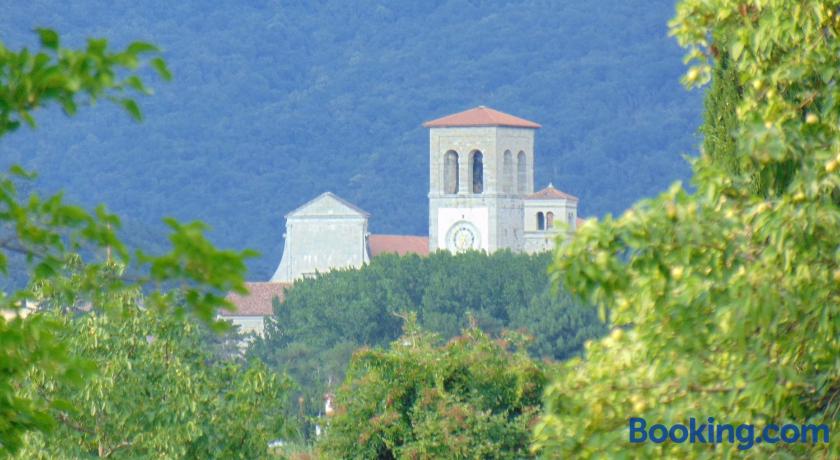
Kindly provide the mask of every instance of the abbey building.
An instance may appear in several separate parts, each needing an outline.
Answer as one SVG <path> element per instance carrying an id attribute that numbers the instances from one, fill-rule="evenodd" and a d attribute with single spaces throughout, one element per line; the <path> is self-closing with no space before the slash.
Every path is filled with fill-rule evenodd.
<path id="1" fill-rule="evenodd" d="M 377 235 L 368 233 L 370 214 L 328 191 L 287 214 L 282 258 L 271 280 L 266 283 L 249 283 L 250 294 L 245 296 L 231 295 L 230 299 L 238 306 L 237 312 L 223 315 L 246 328 L 261 332 L 262 316 L 271 315 L 271 300 L 276 297 L 282 298 L 285 287 L 298 280 L 335 269 L 360 267 L 379 254 L 387 253 L 427 255 L 431 251 L 444 250 L 454 252 L 473 250 L 491 252 L 506 249 L 516 252 L 536 253 L 552 249 L 559 236 L 570 236 L 577 226 L 578 199 L 551 186 L 534 191 L 535 136 L 540 124 L 482 106 L 427 122 L 423 125 L 429 129 L 429 236 Z"/>
<path id="2" fill-rule="evenodd" d="M 538 252 L 551 249 L 556 235 L 564 228 L 569 232 L 575 231 L 578 199 L 551 186 L 534 194 L 535 133 L 541 127 L 536 123 L 484 107 L 473 109 L 427 122 L 423 125 L 430 129 L 429 243 L 431 251 L 443 249 L 455 252 L 472 249 L 493 252 L 500 249 L 509 249 L 515 252 Z M 563 226 L 554 225 L 563 222 Z"/>

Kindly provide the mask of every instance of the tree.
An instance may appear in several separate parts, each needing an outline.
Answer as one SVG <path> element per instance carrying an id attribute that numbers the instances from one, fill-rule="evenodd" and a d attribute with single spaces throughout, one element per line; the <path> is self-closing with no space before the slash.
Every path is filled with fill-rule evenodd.
<path id="1" fill-rule="evenodd" d="M 333 271 L 309 280 L 302 280 L 287 289 L 284 301 L 275 305 L 275 315 L 268 321 L 265 337 L 256 341 L 249 352 L 276 370 L 286 372 L 298 383 L 305 397 L 309 415 L 316 415 L 322 404 L 322 397 L 344 378 L 344 372 L 354 351 L 360 347 L 386 347 L 401 334 L 400 311 L 416 312 L 420 327 L 439 335 L 445 340 L 455 337 L 472 322 L 495 338 L 507 331 L 518 331 L 531 337 L 526 349 L 534 358 L 563 359 L 579 354 L 585 341 L 603 335 L 606 330 L 593 311 L 562 290 L 554 294 L 547 273 L 551 255 L 514 254 L 502 251 L 490 255 L 476 252 L 454 255 L 444 252 L 432 254 L 428 257 L 381 255 L 359 270 Z"/>
<path id="2" fill-rule="evenodd" d="M 735 175 L 739 174 L 741 169 L 735 151 L 736 143 L 735 134 L 737 127 L 737 118 L 736 109 L 741 99 L 737 73 L 724 48 L 716 59 L 710 87 L 705 97 L 704 106 L 704 119 L 700 131 L 703 136 L 702 153 L 709 156 L 709 161 L 718 165 L 727 173 Z"/>
<path id="3" fill-rule="evenodd" d="M 318 447 L 326 458 L 413 458 L 420 459 L 443 458 L 522 458 L 528 456 L 530 424 L 538 414 L 543 386 L 547 380 L 544 368 L 530 359 L 522 350 L 511 352 L 504 341 L 494 342 L 478 329 L 473 328 L 441 347 L 435 346 L 435 338 L 417 328 L 414 315 L 407 316 L 404 334 L 386 351 L 363 349 L 354 354 L 345 381 L 336 395 L 336 414 L 327 422 L 325 437 Z"/>
<path id="4" fill-rule="evenodd" d="M 547 391 L 545 414 L 536 429 L 534 450 L 546 456 L 572 455 L 584 458 L 627 455 L 648 457 L 713 458 L 737 454 L 737 444 L 713 446 L 646 443 L 632 446 L 628 442 L 628 417 L 642 417 L 654 423 L 687 423 L 690 417 L 714 417 L 721 423 L 786 424 L 824 424 L 832 431 L 840 430 L 840 301 L 840 267 L 835 253 L 840 242 L 840 210 L 831 196 L 840 188 L 840 89 L 837 85 L 840 52 L 838 2 L 811 0 L 800 2 L 767 1 L 746 3 L 732 0 L 682 0 L 670 30 L 688 50 L 693 64 L 684 81 L 691 86 L 707 82 L 712 71 L 708 37 L 725 37 L 731 62 L 745 91 L 738 106 L 735 155 L 739 164 L 748 166 L 736 174 L 725 174 L 704 155 L 694 162 L 696 193 L 687 193 L 678 183 L 661 196 L 639 203 L 619 218 L 584 224 L 571 244 L 556 254 L 553 273 L 569 288 L 609 311 L 615 329 L 607 338 L 589 344 L 584 359 L 573 360 Z M 750 444 L 761 457 L 838 458 L 840 443 Z M 771 178 L 765 195 L 750 191 L 756 169 L 791 166 L 788 176 Z"/>
<path id="5" fill-rule="evenodd" d="M 28 285 L 5 292 L 0 297 L 0 309 L 6 313 L 0 319 L 0 434 L 0 455 L 19 450 L 24 432 L 49 429 L 56 425 L 51 414 L 65 406 L 48 394 L 20 392 L 31 369 L 37 369 L 58 386 L 80 384 L 91 375 L 91 366 L 72 354 L 59 339 L 64 328 L 61 321 L 49 315 L 36 314 L 25 317 L 20 313 L 29 306 L 53 303 L 65 309 L 82 303 L 106 314 L 119 315 L 126 304 L 115 300 L 135 296 L 142 289 L 145 293 L 143 305 L 150 310 L 188 312 L 211 325 L 217 308 L 230 306 L 223 297 L 229 290 L 244 292 L 244 259 L 252 253 L 217 250 L 204 236 L 204 226 L 199 223 L 182 224 L 169 219 L 171 251 L 157 256 L 139 251 L 132 255 L 117 236 L 120 220 L 100 206 L 93 212 L 65 203 L 61 194 L 44 197 L 34 191 L 27 197 L 18 196 L 19 185 L 34 175 L 14 166 L 9 174 L 0 175 L 0 271 L 7 275 L 10 264 L 27 272 Z M 138 105 L 126 95 L 149 92 L 138 73 L 147 64 L 166 79 L 170 74 L 153 45 L 140 42 L 131 43 L 124 51 L 112 52 L 104 39 L 89 40 L 86 49 L 72 50 L 61 47 L 58 35 L 53 30 L 39 29 L 42 51 L 33 54 L 26 49 L 14 52 L 0 45 L 0 136 L 16 129 L 23 123 L 35 126 L 33 111 L 57 102 L 67 114 L 73 114 L 79 105 L 103 98 L 119 103 L 137 120 L 141 117 Z"/>
<path id="6" fill-rule="evenodd" d="M 141 458 L 151 456 L 173 458 L 267 458 L 269 441 L 290 435 L 283 416 L 288 380 L 269 371 L 258 361 L 244 367 L 229 361 L 214 361 L 212 351 L 207 349 L 200 325 L 186 318 L 135 308 L 126 308 L 120 318 L 93 312 L 74 317 L 58 312 L 42 312 L 61 324 L 59 340 L 66 344 L 72 356 L 83 358 L 94 365 L 97 371 L 82 387 L 65 386 L 36 367 L 29 372 L 26 389 L 30 394 L 48 393 L 66 405 L 54 413 L 59 426 L 49 433 L 30 432 L 19 455 L 22 459 L 95 456 L 100 457 Z"/>

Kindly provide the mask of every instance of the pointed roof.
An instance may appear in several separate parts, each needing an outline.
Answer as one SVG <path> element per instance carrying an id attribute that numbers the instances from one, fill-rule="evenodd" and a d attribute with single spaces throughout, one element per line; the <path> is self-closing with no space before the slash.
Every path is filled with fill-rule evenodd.
<path id="1" fill-rule="evenodd" d="M 571 195 L 554 188 L 553 184 L 549 183 L 549 185 L 545 188 L 526 197 L 525 199 L 537 199 L 544 200 L 559 199 L 563 199 L 571 201 L 580 201 L 577 197 Z"/>
<path id="2" fill-rule="evenodd" d="M 536 129 L 541 128 L 541 125 L 531 121 L 508 114 L 483 106 L 478 107 L 461 112 L 425 122 L 423 126 L 427 128 L 448 127 L 467 127 L 490 126 L 499 126 Z"/>
<path id="3" fill-rule="evenodd" d="M 339 197 L 331 192 L 325 192 L 286 214 L 285 217 L 287 218 L 296 214 L 299 214 L 307 208 L 311 207 L 317 203 L 326 199 L 330 199 L 335 201 L 356 213 L 366 218 L 369 217 L 369 213 L 368 213 L 355 205 Z"/>

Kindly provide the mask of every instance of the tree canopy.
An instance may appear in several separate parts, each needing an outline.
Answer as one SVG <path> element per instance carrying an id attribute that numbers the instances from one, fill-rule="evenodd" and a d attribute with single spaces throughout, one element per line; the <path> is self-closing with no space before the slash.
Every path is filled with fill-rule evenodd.
<path id="1" fill-rule="evenodd" d="M 269 441 L 291 438 L 294 428 L 285 423 L 284 413 L 290 382 L 285 378 L 268 371 L 261 362 L 253 362 L 248 365 L 217 359 L 207 346 L 209 330 L 188 318 L 139 309 L 135 306 L 117 317 L 93 312 L 74 317 L 60 312 L 43 313 L 62 325 L 57 337 L 67 348 L 71 356 L 83 359 L 95 368 L 95 373 L 80 386 L 67 386 L 36 368 L 29 371 L 25 391 L 31 394 L 49 394 L 63 405 L 53 413 L 59 425 L 48 433 L 30 432 L 18 459 L 44 459 L 88 456 L 126 458 L 166 457 L 170 458 L 267 459 Z"/>
<path id="2" fill-rule="evenodd" d="M 185 314 L 220 329 L 224 326 L 213 319 L 217 308 L 231 305 L 223 298 L 228 291 L 244 292 L 245 257 L 252 253 L 219 250 L 204 237 L 205 226 L 199 223 L 184 224 L 168 219 L 170 249 L 160 255 L 139 251 L 132 254 L 117 236 L 120 220 L 101 206 L 94 211 L 66 203 L 61 194 L 43 196 L 34 190 L 23 196 L 17 191 L 34 175 L 15 165 L 7 174 L 0 175 L 0 272 L 7 278 L 11 268 L 25 273 L 25 285 L 4 290 L 0 298 L 0 401 L 0 455 L 19 451 L 25 433 L 50 430 L 56 426 L 56 415 L 67 411 L 67 401 L 54 391 L 23 392 L 34 368 L 51 389 L 85 385 L 93 374 L 95 358 L 78 353 L 67 345 L 67 325 L 62 318 L 40 313 L 27 315 L 28 310 L 52 307 L 70 314 L 78 307 L 116 317 L 126 314 L 125 308 L 140 305 L 149 311 Z M 149 92 L 139 72 L 148 65 L 166 79 L 169 73 L 155 46 L 140 42 L 130 44 L 122 51 L 112 51 L 105 39 L 91 39 L 84 49 L 63 48 L 57 32 L 39 28 L 41 51 L 12 51 L 0 45 L 0 136 L 18 128 L 22 122 L 35 125 L 33 112 L 55 102 L 71 116 L 80 104 L 103 98 L 115 101 L 137 120 L 141 117 L 138 105 L 130 96 Z"/>
<path id="3" fill-rule="evenodd" d="M 547 271 L 551 258 L 549 254 L 527 255 L 503 251 L 489 255 L 477 252 L 454 255 L 442 251 L 426 257 L 382 255 L 360 269 L 328 272 L 313 279 L 299 281 L 287 290 L 283 302 L 275 304 L 275 315 L 268 320 L 265 338 L 256 340 L 251 349 L 252 356 L 262 359 L 273 369 L 287 372 L 300 386 L 307 399 L 310 413 L 314 415 L 321 407 L 323 394 L 341 382 L 352 353 L 360 347 L 386 347 L 401 335 L 403 312 L 415 312 L 419 326 L 447 340 L 459 335 L 462 330 L 472 325 L 497 338 L 507 330 L 528 338 L 524 349 L 537 359 L 560 360 L 579 354 L 585 341 L 602 335 L 606 330 L 594 312 L 562 290 L 552 290 Z"/>
<path id="4" fill-rule="evenodd" d="M 353 355 L 346 380 L 336 395 L 336 411 L 325 426 L 326 434 L 319 447 L 326 458 L 366 459 L 371 458 L 463 459 L 474 458 L 518 459 L 528 456 L 530 425 L 538 414 L 543 387 L 547 379 L 543 366 L 531 360 L 521 349 L 517 352 L 509 350 L 510 343 L 502 341 L 494 342 L 478 329 L 472 328 L 443 346 L 436 346 L 434 337 L 418 329 L 413 316 L 409 314 L 404 334 L 386 350 L 363 349 Z"/>
<path id="5" fill-rule="evenodd" d="M 694 163 L 696 192 L 690 193 L 677 184 L 656 199 L 644 200 L 618 218 L 584 224 L 570 245 L 557 253 L 552 273 L 568 287 L 608 311 L 615 330 L 605 339 L 589 344 L 584 359 L 573 359 L 547 391 L 547 409 L 535 433 L 535 450 L 547 456 L 574 455 L 581 458 L 625 455 L 682 458 L 715 458 L 736 453 L 736 445 L 709 446 L 649 443 L 629 445 L 627 417 L 636 416 L 663 423 L 683 423 L 693 416 L 709 416 L 732 423 L 826 424 L 835 434 L 840 427 L 840 313 L 838 309 L 840 214 L 835 198 L 840 184 L 840 93 L 837 86 L 840 52 L 838 2 L 826 0 L 786 1 L 682 0 L 671 24 L 672 32 L 687 49 L 691 66 L 684 80 L 688 85 L 704 84 L 711 78 L 716 45 L 724 43 L 743 93 L 737 104 L 734 154 L 741 172 L 732 172 L 704 155 Z M 752 445 L 758 456 L 833 458 L 840 456 L 840 443 L 809 443 Z M 751 189 L 756 173 L 768 180 L 762 194 Z"/>

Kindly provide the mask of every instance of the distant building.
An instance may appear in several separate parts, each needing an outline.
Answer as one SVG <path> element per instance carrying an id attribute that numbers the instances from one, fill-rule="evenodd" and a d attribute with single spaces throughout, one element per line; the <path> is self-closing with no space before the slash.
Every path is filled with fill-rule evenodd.
<path id="1" fill-rule="evenodd" d="M 491 252 L 501 249 L 530 253 L 550 250 L 558 233 L 556 215 L 562 209 L 564 222 L 571 223 L 565 228 L 571 233 L 576 229 L 577 198 L 549 187 L 534 194 L 535 133 L 541 126 L 534 122 L 481 106 L 476 108 L 430 121 L 424 124 L 430 131 L 430 150 L 429 225 L 430 251 L 445 249 L 454 252 L 469 250 L 480 250 Z M 575 216 L 568 222 L 565 217 L 568 212 Z M 552 221 L 546 225 L 546 215 Z M 537 222 L 540 215 L 544 220 Z"/>
<path id="2" fill-rule="evenodd" d="M 276 271 L 268 283 L 248 283 L 251 294 L 241 296 L 232 294 L 228 297 L 237 307 L 237 312 L 221 315 L 248 330 L 262 334 L 263 317 L 272 314 L 272 298 L 282 299 L 285 288 L 296 281 L 335 269 L 360 267 L 378 255 L 386 253 L 427 255 L 430 251 L 445 250 L 455 253 L 470 250 L 493 252 L 503 249 L 519 252 L 536 253 L 553 249 L 558 237 L 571 235 L 578 226 L 578 198 L 558 190 L 552 184 L 534 193 L 535 134 L 540 124 L 482 106 L 424 123 L 430 134 L 429 165 L 429 236 L 373 235 L 368 233 L 368 213 L 330 192 L 324 193 L 287 214 L 283 255 Z"/>
<path id="3" fill-rule="evenodd" d="M 578 223 L 577 210 L 578 198 L 558 190 L 550 183 L 546 188 L 525 197 L 523 201 L 524 219 L 523 229 L 524 233 L 523 248 L 525 252 L 534 253 L 548 251 L 554 248 L 554 244 L 557 237 L 565 227 L 567 233 L 575 231 Z"/>
<path id="4" fill-rule="evenodd" d="M 253 333 L 259 336 L 263 336 L 265 317 L 273 315 L 273 302 L 275 298 L 282 303 L 285 295 L 285 289 L 291 284 L 278 282 L 249 282 L 245 284 L 249 293 L 243 294 L 229 293 L 226 298 L 236 306 L 236 312 L 222 311 L 220 317 L 230 321 L 239 328 L 239 332 L 246 334 Z"/>
<path id="5" fill-rule="evenodd" d="M 31 314 L 36 312 L 38 308 L 38 304 L 34 302 L 27 301 L 23 301 L 22 304 L 19 304 L 19 308 L 15 309 L 0 309 L 0 314 L 6 321 L 10 321 L 17 318 L 26 318 Z"/>
<path id="6" fill-rule="evenodd" d="M 330 192 L 326 192 L 286 215 L 286 231 L 284 235 L 284 249 L 280 263 L 270 281 L 290 283 L 298 279 L 315 276 L 319 272 L 326 272 L 332 269 L 354 267 L 360 267 L 371 259 L 366 244 L 369 214 Z"/>

